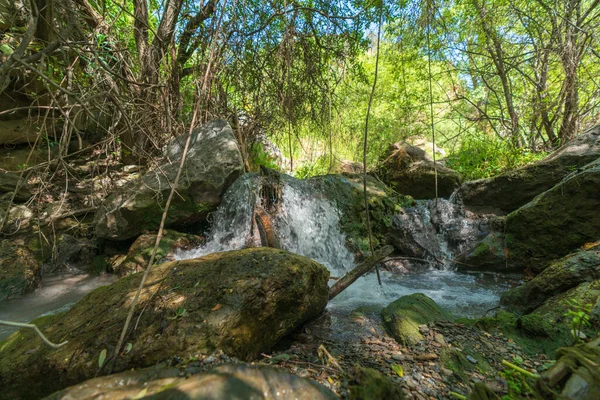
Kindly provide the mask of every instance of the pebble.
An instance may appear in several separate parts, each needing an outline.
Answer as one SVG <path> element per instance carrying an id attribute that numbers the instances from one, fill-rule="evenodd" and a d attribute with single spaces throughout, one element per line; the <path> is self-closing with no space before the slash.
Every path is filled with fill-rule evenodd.
<path id="1" fill-rule="evenodd" d="M 402 354 L 394 354 L 391 356 L 393 360 L 400 361 L 405 361 L 407 357 Z"/>
<path id="2" fill-rule="evenodd" d="M 466 355 L 467 360 L 472 363 L 475 364 L 477 364 L 477 360 L 473 357 L 470 355 Z"/>
<path id="3" fill-rule="evenodd" d="M 203 360 L 203 363 L 206 364 L 214 363 L 216 360 L 215 356 L 211 355 L 212 356 L 209 356 Z"/>

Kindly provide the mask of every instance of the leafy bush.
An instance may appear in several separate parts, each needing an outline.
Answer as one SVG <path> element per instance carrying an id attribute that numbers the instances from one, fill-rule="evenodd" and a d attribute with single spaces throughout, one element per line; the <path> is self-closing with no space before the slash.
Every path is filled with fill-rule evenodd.
<path id="1" fill-rule="evenodd" d="M 476 135 L 469 135 L 461 143 L 459 149 L 448 157 L 447 166 L 459 172 L 468 180 L 484 178 L 490 177 L 506 171 L 511 170 L 544 158 L 548 154 L 543 152 L 534 153 L 527 150 L 514 148 L 509 142 L 488 136 Z"/>
<path id="2" fill-rule="evenodd" d="M 313 176 L 324 175 L 329 172 L 329 156 L 324 155 L 319 157 L 314 161 L 305 163 L 301 165 L 294 171 L 294 175 L 296 178 L 303 179 L 309 178 Z"/>
<path id="3" fill-rule="evenodd" d="M 280 169 L 276 159 L 264 150 L 262 143 L 254 143 L 249 150 L 248 159 L 251 170 L 256 171 L 262 166 L 272 169 L 278 170 Z"/>

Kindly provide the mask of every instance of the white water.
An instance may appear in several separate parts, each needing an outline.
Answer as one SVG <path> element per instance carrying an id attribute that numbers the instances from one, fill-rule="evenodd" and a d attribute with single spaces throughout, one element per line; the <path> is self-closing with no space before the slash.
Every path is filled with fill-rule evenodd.
<path id="1" fill-rule="evenodd" d="M 500 294 L 508 287 L 508 282 L 490 282 L 489 275 L 473 275 L 457 273 L 450 270 L 438 270 L 432 269 L 422 273 L 399 275 L 381 271 L 383 286 L 378 286 L 375 274 L 369 274 L 359 279 L 329 304 L 330 308 L 347 311 L 366 305 L 384 306 L 402 296 L 418 292 L 426 294 L 442 307 L 458 315 L 467 316 L 481 316 L 488 310 L 497 306 Z M 284 182 L 281 212 L 274 220 L 275 225 L 282 247 L 287 250 L 313 259 L 325 265 L 333 276 L 339 277 L 355 266 L 354 257 L 345 245 L 346 239 L 339 226 L 339 210 L 315 191 L 308 181 L 300 181 L 290 177 L 282 176 Z M 258 188 L 258 177 L 253 174 L 247 174 L 235 182 L 225 195 L 221 206 L 215 214 L 212 234 L 205 246 L 196 249 L 180 252 L 176 255 L 178 259 L 189 259 L 220 251 L 240 249 L 246 246 L 251 227 L 252 207 Z M 444 250 L 448 240 L 442 231 L 434 240 L 440 243 L 440 249 Z"/>

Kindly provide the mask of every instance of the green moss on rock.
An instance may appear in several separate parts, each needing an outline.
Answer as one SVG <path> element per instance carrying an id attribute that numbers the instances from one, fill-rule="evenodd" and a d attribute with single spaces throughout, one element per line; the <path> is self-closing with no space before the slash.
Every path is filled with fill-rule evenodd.
<path id="1" fill-rule="evenodd" d="M 600 212 L 598 212 L 598 199 L 600 199 L 600 160 L 583 167 L 580 171 L 570 175 L 554 187 L 541 194 L 527 204 L 507 216 L 506 225 L 506 242 L 510 258 L 533 271 L 540 271 L 546 268 L 552 261 L 560 258 L 586 243 L 598 240 L 600 229 Z"/>
<path id="2" fill-rule="evenodd" d="M 397 400 L 401 400 L 405 398 L 400 388 L 396 385 L 386 376 L 380 372 L 374 369 L 355 366 L 352 376 L 352 381 L 349 387 L 349 400 L 377 400 L 382 399 Z"/>
<path id="3" fill-rule="evenodd" d="M 404 296 L 393 302 L 382 310 L 382 315 L 383 323 L 388 333 L 400 343 L 404 345 L 414 345 L 423 339 L 418 326 L 439 321 L 449 320 L 449 318 L 433 300 L 421 293 L 415 293 L 415 294 Z"/>
<path id="4" fill-rule="evenodd" d="M 349 246 L 360 255 L 369 253 L 369 247 L 363 189 L 363 176 L 359 174 L 345 174 L 343 175 L 328 175 L 311 178 L 310 182 L 323 193 L 325 197 L 338 207 L 340 211 L 340 228 L 347 236 Z M 387 243 L 387 237 L 391 224 L 391 217 L 400 212 L 404 206 L 414 205 L 414 201 L 411 197 L 398 194 L 371 176 L 367 176 L 367 193 L 369 208 L 369 214 L 375 249 Z"/>
<path id="5" fill-rule="evenodd" d="M 194 354 L 208 354 L 219 348 L 230 355 L 249 360 L 268 350 L 282 338 L 304 322 L 319 315 L 327 305 L 329 273 L 326 268 L 310 259 L 280 250 L 257 248 L 208 255 L 202 258 L 155 265 L 148 278 L 146 289 L 142 293 L 135 320 L 136 329 L 128 334 L 126 343 L 131 343 L 131 351 L 121 354 L 114 364 L 114 372 L 153 365 L 176 356 L 184 358 Z M 106 372 L 98 366 L 98 358 L 103 349 L 112 356 L 132 300 L 141 279 L 141 274 L 134 274 L 120 280 L 111 285 L 94 290 L 67 312 L 42 325 L 43 332 L 54 342 L 69 341 L 66 345 L 56 350 L 46 347 L 31 330 L 20 330 L 0 346 L 0 385 L 6 398 L 37 398 Z"/>

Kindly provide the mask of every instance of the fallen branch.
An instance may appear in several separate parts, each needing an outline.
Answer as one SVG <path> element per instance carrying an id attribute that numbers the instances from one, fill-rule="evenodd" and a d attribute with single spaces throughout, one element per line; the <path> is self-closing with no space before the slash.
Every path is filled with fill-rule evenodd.
<path id="1" fill-rule="evenodd" d="M 44 342 L 49 346 L 56 349 L 66 344 L 69 341 L 65 341 L 59 344 L 56 344 L 48 340 L 39 329 L 36 325 L 32 324 L 15 322 L 0 320 L 0 325 L 4 325 L 8 326 L 28 328 L 33 329 Z"/>
<path id="2" fill-rule="evenodd" d="M 369 271 L 378 264 L 386 257 L 394 251 L 394 249 L 391 245 L 387 245 L 377 250 L 368 258 L 338 280 L 329 290 L 329 301 L 335 297 L 363 275 Z"/>

